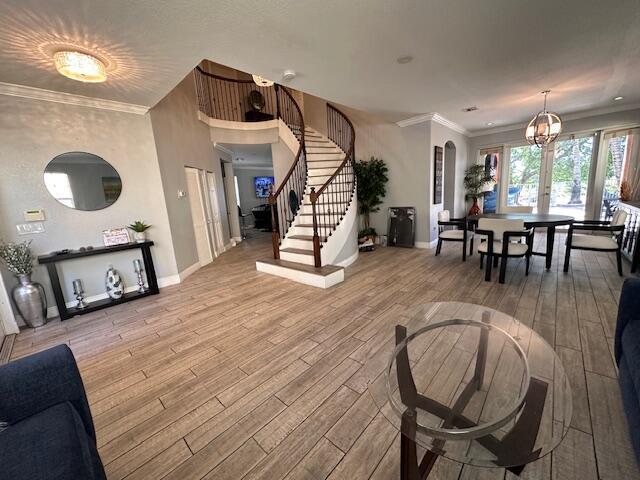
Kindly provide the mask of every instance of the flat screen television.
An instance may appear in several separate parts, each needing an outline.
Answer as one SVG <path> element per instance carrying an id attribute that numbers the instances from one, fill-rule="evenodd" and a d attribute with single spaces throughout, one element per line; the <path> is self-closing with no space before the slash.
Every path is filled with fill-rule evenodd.
<path id="1" fill-rule="evenodd" d="M 257 198 L 265 198 L 269 197 L 270 186 L 275 184 L 275 180 L 273 176 L 259 176 L 254 178 L 256 193 Z"/>

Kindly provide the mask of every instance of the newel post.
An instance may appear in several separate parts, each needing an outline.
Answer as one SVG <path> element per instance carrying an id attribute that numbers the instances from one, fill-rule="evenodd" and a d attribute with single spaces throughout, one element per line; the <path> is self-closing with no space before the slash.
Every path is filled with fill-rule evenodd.
<path id="1" fill-rule="evenodd" d="M 320 268 L 321 266 L 320 241 L 318 234 L 318 226 L 316 210 L 317 195 L 315 191 L 315 187 L 311 187 L 310 199 L 312 206 L 313 230 L 313 243 L 314 265 L 315 267 Z"/>
<path id="2" fill-rule="evenodd" d="M 273 193 L 273 185 L 271 185 L 268 200 L 270 206 L 272 229 L 272 244 L 274 259 L 280 259 L 279 250 L 279 239 L 280 241 L 279 232 L 279 228 L 278 223 L 276 220 L 275 205 L 276 207 L 276 199 Z"/>

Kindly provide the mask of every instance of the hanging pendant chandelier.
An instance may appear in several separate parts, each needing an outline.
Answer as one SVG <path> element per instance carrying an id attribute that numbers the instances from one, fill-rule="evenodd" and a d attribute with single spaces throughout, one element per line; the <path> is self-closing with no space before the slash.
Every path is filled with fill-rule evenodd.
<path id="1" fill-rule="evenodd" d="M 548 112 L 546 108 L 547 96 L 550 90 L 546 90 L 541 92 L 544 96 L 544 103 L 543 110 L 538 113 L 529 123 L 526 129 L 525 135 L 529 144 L 541 147 L 549 144 L 555 140 L 561 132 L 562 128 L 562 122 L 559 116 L 552 112 Z"/>
<path id="2" fill-rule="evenodd" d="M 255 84 L 262 87 L 270 87 L 274 85 L 274 81 L 270 80 L 267 79 L 261 76 L 253 74 L 252 77 Z"/>

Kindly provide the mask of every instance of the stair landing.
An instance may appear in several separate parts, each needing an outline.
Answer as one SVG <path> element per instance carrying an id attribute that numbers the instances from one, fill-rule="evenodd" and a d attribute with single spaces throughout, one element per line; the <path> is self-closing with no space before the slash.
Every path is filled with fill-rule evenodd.
<path id="1" fill-rule="evenodd" d="M 331 265 L 327 265 L 319 268 L 313 266 L 282 260 L 272 259 L 271 258 L 256 261 L 256 269 L 261 272 L 267 273 L 308 285 L 325 289 L 344 281 L 344 268 Z"/>

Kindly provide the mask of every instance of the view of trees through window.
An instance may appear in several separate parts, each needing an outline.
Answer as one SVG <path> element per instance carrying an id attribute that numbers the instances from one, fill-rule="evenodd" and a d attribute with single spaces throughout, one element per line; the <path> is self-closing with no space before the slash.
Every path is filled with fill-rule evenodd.
<path id="1" fill-rule="evenodd" d="M 609 194 L 617 198 L 619 196 L 620 186 L 622 179 L 622 175 L 624 168 L 624 163 L 627 140 L 627 135 L 622 136 L 617 136 L 610 139 L 607 155 L 607 165 L 605 181 L 605 193 Z"/>
<path id="2" fill-rule="evenodd" d="M 533 206 L 535 211 L 537 204 L 541 165 L 542 153 L 541 149 L 536 146 L 525 145 L 527 146 L 512 147 L 510 151 L 509 168 L 509 182 L 507 204 L 509 206 Z"/>
<path id="3" fill-rule="evenodd" d="M 580 218 L 584 218 L 584 210 L 586 206 L 587 192 L 593 150 L 594 136 L 555 141 L 550 206 L 550 212 L 567 214 Z"/>

